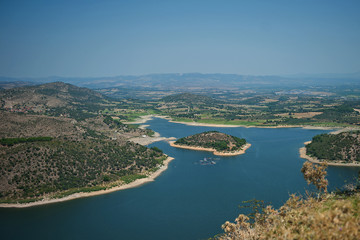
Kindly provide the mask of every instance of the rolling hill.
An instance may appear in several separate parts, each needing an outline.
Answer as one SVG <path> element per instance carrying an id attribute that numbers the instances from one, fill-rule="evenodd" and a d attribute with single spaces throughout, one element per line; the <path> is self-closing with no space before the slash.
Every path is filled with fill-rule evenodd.
<path id="1" fill-rule="evenodd" d="M 14 88 L 0 91 L 0 108 L 3 109 L 14 112 L 31 113 L 46 113 L 54 116 L 67 115 L 71 115 L 75 118 L 85 117 L 86 115 L 90 116 L 106 106 L 110 104 L 105 96 L 95 91 L 85 88 L 78 87 L 73 85 L 61 82 L 55 82 L 53 83 L 48 83 L 40 85 Z"/>
<path id="2" fill-rule="evenodd" d="M 81 88 L 68 84 L 56 82 L 37 86 L 15 88 L 0 91 L 0 99 L 1 103 L 0 118 L 0 202 L 6 203 L 13 202 L 27 202 L 39 200 L 45 197 L 52 198 L 62 197 L 77 192 L 95 191 L 120 185 L 139 178 L 145 177 L 158 168 L 166 158 L 162 151 L 151 149 L 129 141 L 130 138 L 153 134 L 152 130 L 140 129 L 135 126 L 124 124 L 109 116 L 98 114 L 99 110 L 115 104 L 102 95 L 89 89 Z"/>

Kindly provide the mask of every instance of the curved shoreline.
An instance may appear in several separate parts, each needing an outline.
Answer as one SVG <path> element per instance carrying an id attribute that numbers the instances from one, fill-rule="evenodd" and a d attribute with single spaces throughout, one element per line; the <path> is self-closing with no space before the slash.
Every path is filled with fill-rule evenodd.
<path id="1" fill-rule="evenodd" d="M 154 132 L 154 135 L 152 136 L 146 136 L 148 135 L 137 137 L 133 137 L 129 139 L 128 140 L 139 144 L 145 146 L 151 144 L 155 142 L 162 141 L 168 141 L 177 139 L 174 137 L 168 137 L 170 138 L 162 137 L 159 132 Z M 146 122 L 153 119 L 153 117 L 163 118 L 165 118 L 157 115 L 143 115 L 145 116 L 141 116 L 133 122 L 123 122 L 126 124 L 138 124 L 140 125 L 139 128 L 144 129 L 145 129 L 150 126 L 149 125 L 145 125 Z"/>
<path id="2" fill-rule="evenodd" d="M 139 144 L 145 146 L 155 142 L 162 141 L 168 141 L 177 139 L 174 137 L 165 138 L 167 137 L 161 137 L 161 136 L 157 131 L 156 133 L 155 131 L 154 136 L 149 136 L 137 137 L 131 138 L 128 140 Z M 148 125 L 140 125 L 145 127 Z"/>
<path id="3" fill-rule="evenodd" d="M 325 160 L 320 160 L 314 157 L 311 157 L 306 154 L 306 147 L 303 147 L 299 149 L 299 153 L 301 158 L 305 159 L 313 163 L 320 164 L 325 162 L 326 163 L 330 166 L 335 166 L 352 167 L 360 167 L 360 163 L 350 163 L 332 162 L 334 161 L 323 159 Z M 308 141 L 303 144 L 307 145 L 311 143 L 311 141 Z"/>
<path id="4" fill-rule="evenodd" d="M 133 122 L 127 122 L 125 123 L 132 124 L 143 124 L 152 119 L 153 117 L 158 118 L 169 120 L 169 122 L 187 125 L 192 126 L 215 127 L 231 128 L 235 127 L 252 128 L 268 128 L 272 129 L 281 128 L 300 128 L 307 129 L 326 130 L 347 131 L 355 130 L 359 130 L 359 128 L 353 127 L 325 127 L 306 125 L 288 125 L 266 126 L 250 126 L 246 125 L 222 124 L 208 123 L 190 122 L 186 122 L 176 121 L 172 120 L 172 118 L 168 116 L 156 115 L 146 115 L 142 116 Z"/>
<path id="5" fill-rule="evenodd" d="M 168 156 L 166 160 L 164 160 L 163 165 L 156 171 L 150 174 L 148 177 L 144 178 L 138 179 L 130 183 L 114 187 L 109 189 L 91 192 L 84 193 L 84 192 L 75 193 L 68 196 L 62 198 L 50 199 L 42 199 L 44 200 L 28 203 L 8 203 L 10 204 L 4 203 L 0 204 L 0 207 L 5 208 L 23 208 L 37 206 L 54 203 L 62 202 L 76 199 L 106 194 L 121 190 L 138 187 L 146 183 L 154 181 L 156 177 L 157 177 L 168 168 L 168 165 L 174 158 Z"/>
<path id="6" fill-rule="evenodd" d="M 219 156 L 234 156 L 244 154 L 249 147 L 250 149 L 251 144 L 249 143 L 246 144 L 241 150 L 232 152 L 219 152 L 215 149 L 211 148 L 198 147 L 194 147 L 183 145 L 181 145 L 175 144 L 175 141 L 169 141 L 170 146 L 179 148 L 192 150 L 201 151 L 206 151 L 213 152 L 214 155 Z"/>
<path id="7" fill-rule="evenodd" d="M 324 130 L 347 131 L 350 131 L 359 128 L 347 127 L 320 127 L 308 125 L 287 125 L 267 126 L 254 126 L 242 125 L 222 124 L 212 124 L 208 123 L 188 122 L 182 122 L 170 120 L 167 118 L 163 117 L 163 118 L 168 120 L 170 121 L 169 122 L 187 125 L 190 126 L 194 126 L 213 127 L 232 128 L 236 127 L 251 128 L 266 128 L 270 129 L 287 128 L 301 128 L 305 129 Z M 159 116 L 154 116 L 157 117 Z"/>

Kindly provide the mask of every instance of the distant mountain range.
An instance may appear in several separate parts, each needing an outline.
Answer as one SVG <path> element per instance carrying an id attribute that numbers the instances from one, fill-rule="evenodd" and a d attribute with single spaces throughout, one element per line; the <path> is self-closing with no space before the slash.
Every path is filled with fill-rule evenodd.
<path id="1" fill-rule="evenodd" d="M 227 89 L 238 88 L 265 87 L 289 86 L 289 87 L 314 85 L 318 86 L 329 85 L 338 85 L 359 83 L 360 79 L 360 72 L 348 74 L 302 74 L 282 76 L 257 76 L 230 74 L 215 74 L 187 73 L 153 74 L 137 76 L 92 77 L 86 78 L 64 77 L 57 77 L 57 76 L 41 78 L 18 78 L 0 77 L 0 88 L 10 88 L 16 86 L 30 85 L 35 84 L 53 82 L 64 82 L 74 84 L 78 86 L 96 89 L 113 88 L 144 89 L 149 90 L 153 89 L 160 90 L 169 90 L 173 89 L 188 90 L 192 90 L 198 88 L 204 88 L 208 89 L 215 88 L 229 88 Z"/>
<path id="2" fill-rule="evenodd" d="M 284 75 L 280 75 L 284 77 L 297 78 L 314 78 L 318 79 L 319 78 L 344 79 L 360 79 L 360 71 L 352 73 L 328 73 L 310 74 L 302 73 L 298 74 Z"/>

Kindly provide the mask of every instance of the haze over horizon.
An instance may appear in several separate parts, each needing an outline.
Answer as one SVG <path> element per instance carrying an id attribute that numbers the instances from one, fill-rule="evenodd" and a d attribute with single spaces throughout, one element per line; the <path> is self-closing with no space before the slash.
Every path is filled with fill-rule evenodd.
<path id="1" fill-rule="evenodd" d="M 357 73 L 360 69 L 360 1 L 309 1 L 212 1 L 86 1 L 5 1 L 0 1 L 0 76 L 15 77 L 44 77 L 51 76 L 74 77 L 90 77 L 132 75 L 143 75 L 155 73 L 223 73 L 249 75 L 277 75 L 335 73 Z"/>

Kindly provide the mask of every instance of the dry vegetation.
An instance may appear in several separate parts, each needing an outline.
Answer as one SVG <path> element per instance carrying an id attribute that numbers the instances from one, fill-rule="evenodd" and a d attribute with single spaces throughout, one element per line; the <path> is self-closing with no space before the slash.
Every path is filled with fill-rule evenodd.
<path id="1" fill-rule="evenodd" d="M 166 157 L 161 150 L 148 148 L 128 141 L 130 138 L 153 134 L 153 131 L 146 129 L 140 129 L 135 125 L 124 124 L 110 116 L 98 114 L 99 110 L 104 109 L 112 104 L 100 94 L 91 90 L 62 83 L 51 83 L 38 86 L 11 89 L 0 92 L 0 202 L 22 202 L 38 200 L 45 196 L 56 196 L 60 194 L 64 195 L 64 191 L 70 192 L 99 190 L 107 186 L 124 183 L 143 176 L 159 167 Z"/>
<path id="2" fill-rule="evenodd" d="M 226 233 L 215 236 L 215 239 L 229 240 L 284 239 L 342 239 L 347 240 L 360 239 L 360 194 L 356 188 L 346 194 L 331 194 L 325 193 L 327 185 L 325 165 L 315 166 L 312 163 L 306 162 L 302 169 L 305 179 L 316 186 L 319 192 L 317 199 L 309 196 L 305 199 L 292 195 L 286 203 L 278 210 L 274 209 L 270 206 L 262 209 L 262 213 L 257 212 L 254 216 L 253 222 L 247 215 L 240 214 L 236 219 L 234 223 L 227 221 L 221 226 Z"/>
<path id="3" fill-rule="evenodd" d="M 0 116 L 0 132 L 1 140 L 5 143 L 17 138 L 49 137 L 53 139 L 45 142 L 36 141 L 32 142 L 22 142 L 15 144 L 6 144 L 0 145 L 0 201 L 5 202 L 15 201 L 19 199 L 34 199 L 49 194 L 75 188 L 93 187 L 107 183 L 119 181 L 122 177 L 137 174 L 142 174 L 155 168 L 160 165 L 165 156 L 161 153 L 126 140 L 131 137 L 147 134 L 149 130 L 140 129 L 115 121 L 108 117 L 99 116 L 95 118 L 89 118 L 83 121 L 77 121 L 71 118 L 3 112 Z"/>
<path id="4" fill-rule="evenodd" d="M 92 117 L 81 121 L 65 117 L 56 117 L 41 115 L 37 115 L 17 113 L 3 111 L 0 115 L 0 138 L 28 137 L 47 136 L 58 138 L 64 138 L 74 140 L 82 140 L 86 138 L 94 137 L 90 135 L 102 136 L 106 138 L 116 139 L 117 141 L 124 142 L 130 138 L 150 134 L 149 130 L 137 128 L 136 126 L 127 125 L 113 120 L 107 121 L 104 119 L 110 119 L 103 116 Z"/>
<path id="5" fill-rule="evenodd" d="M 160 165 L 164 159 L 162 152 L 156 151 L 134 143 L 128 142 L 121 144 L 111 141 L 97 140 L 71 141 L 57 140 L 55 139 L 47 142 L 32 142 L 16 144 L 13 146 L 0 146 L 0 155 L 2 160 L 0 163 L 0 200 L 23 199 L 39 197 L 48 194 L 75 188 L 91 187 L 120 180 L 124 176 L 138 174 L 146 174 L 146 172 L 154 169 Z"/>
<path id="6" fill-rule="evenodd" d="M 226 233 L 222 236 L 217 237 L 217 239 L 231 240 L 244 239 L 337 239 L 352 240 L 360 238 L 360 229 L 359 231 L 360 221 L 359 211 L 360 203 L 360 195 L 358 193 L 350 197 L 342 197 L 331 195 L 324 196 L 322 200 L 318 201 L 313 198 L 303 200 L 293 195 L 278 211 L 274 209 L 270 206 L 266 207 L 262 215 L 257 217 L 252 225 L 246 215 L 240 215 L 235 219 L 235 223 L 227 222 L 221 226 Z"/>

